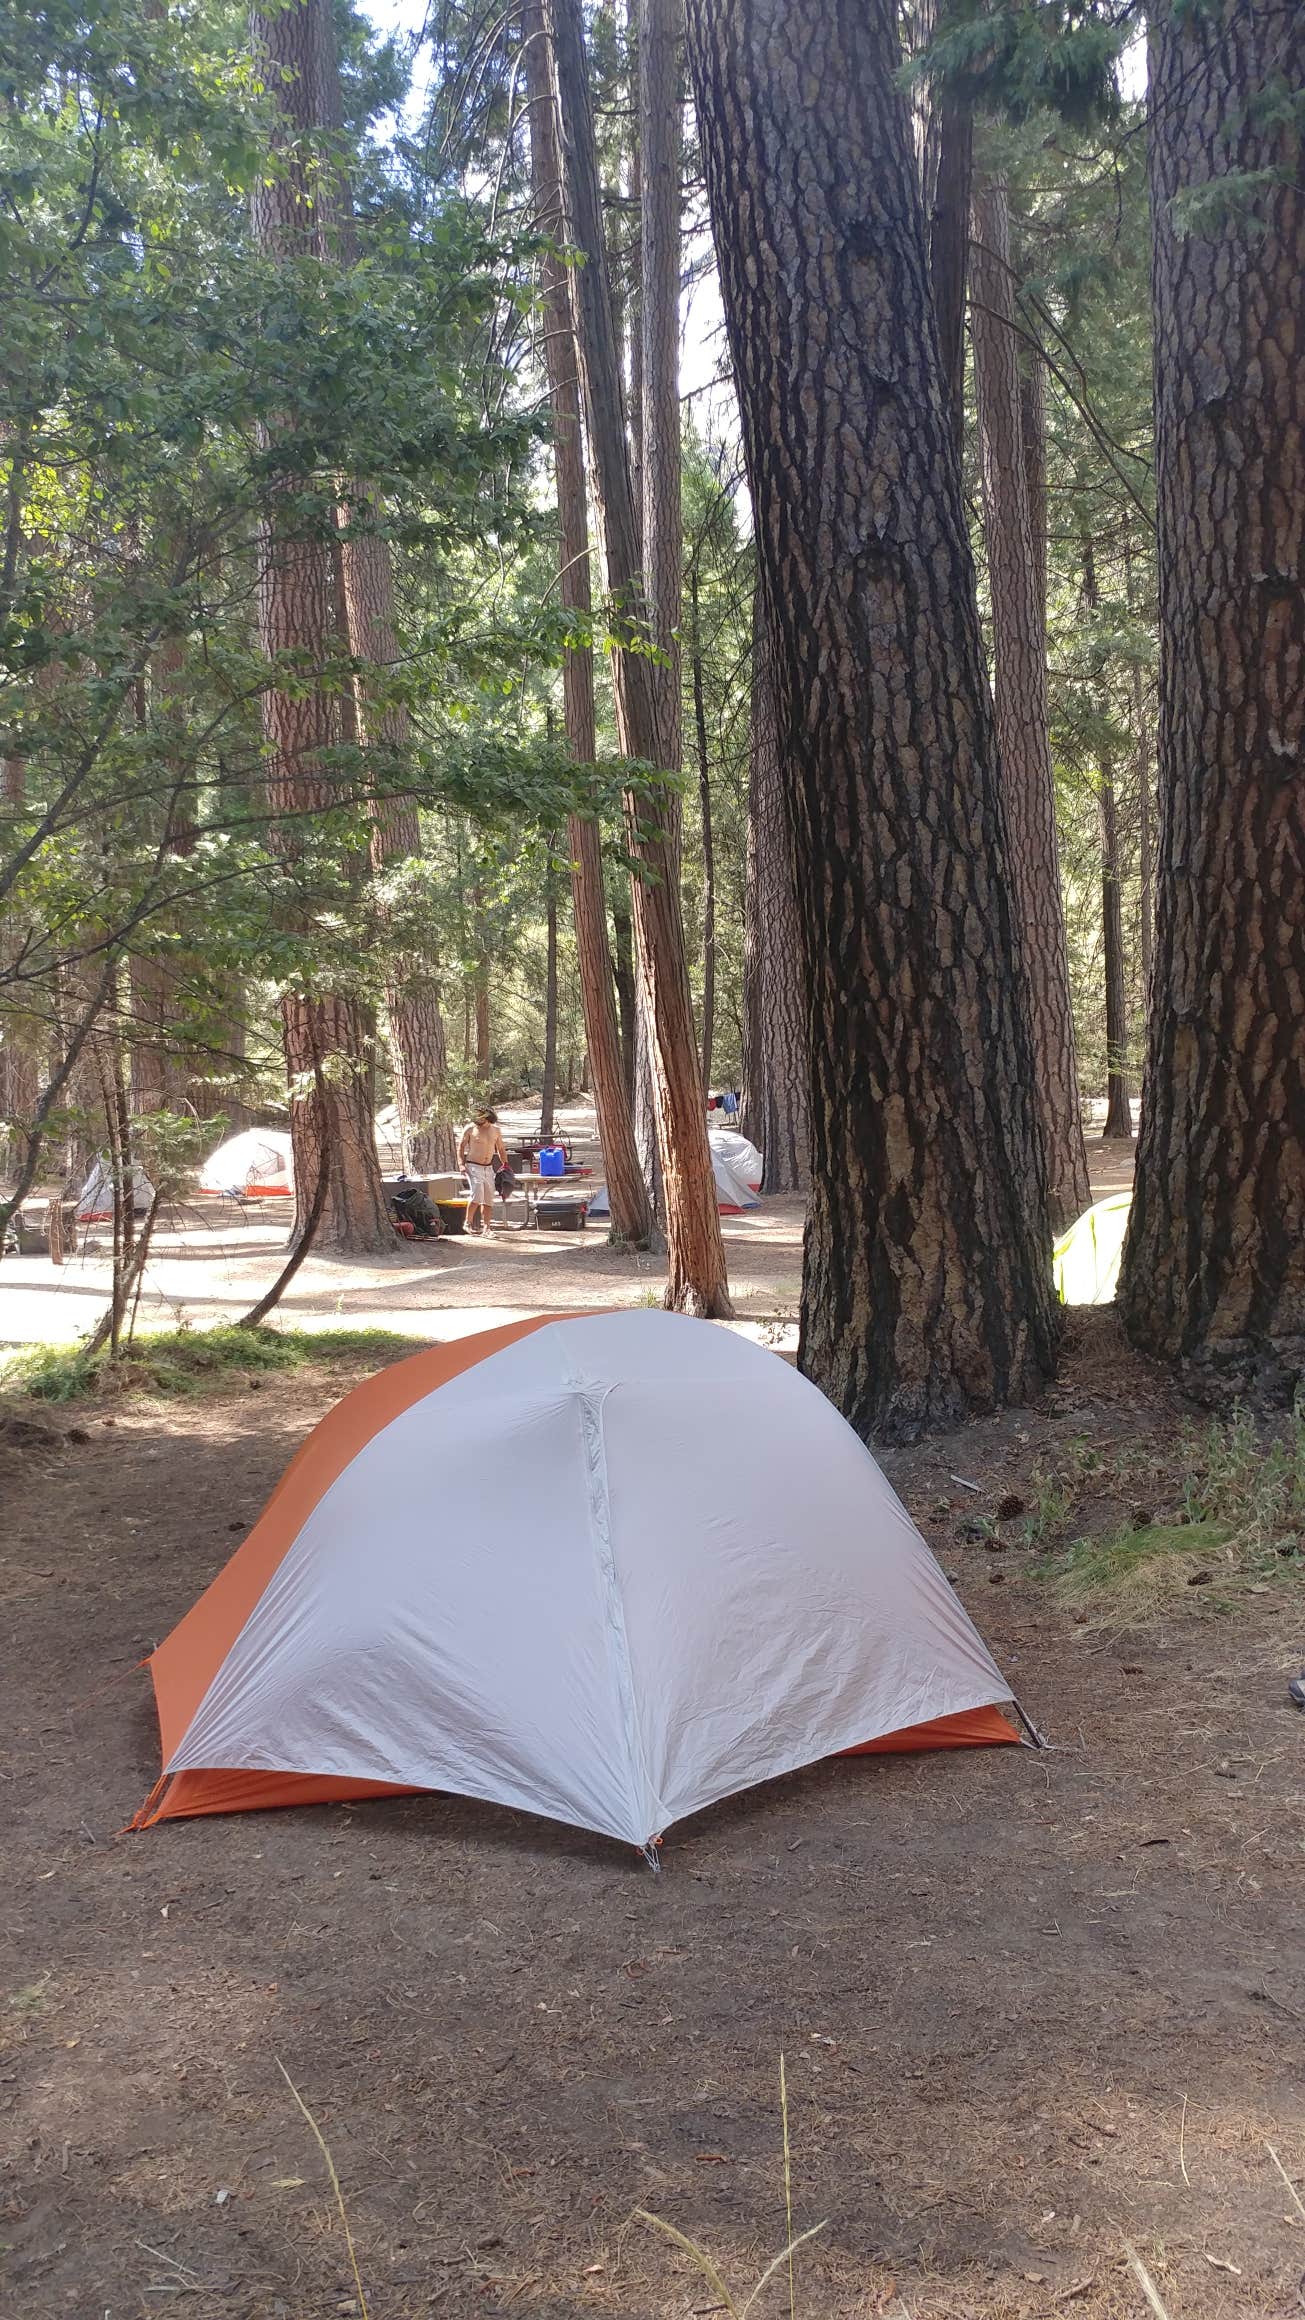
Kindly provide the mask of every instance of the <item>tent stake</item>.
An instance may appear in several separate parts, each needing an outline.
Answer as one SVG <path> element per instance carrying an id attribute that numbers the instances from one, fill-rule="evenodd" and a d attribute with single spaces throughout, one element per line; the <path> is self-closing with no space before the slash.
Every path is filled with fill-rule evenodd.
<path id="1" fill-rule="evenodd" d="M 1031 1745 L 1039 1751 L 1044 1750 L 1048 1744 L 1026 1713 L 1017 1698 L 1012 1695 L 1011 1702 L 1020 1721 L 1029 1737 Z"/>

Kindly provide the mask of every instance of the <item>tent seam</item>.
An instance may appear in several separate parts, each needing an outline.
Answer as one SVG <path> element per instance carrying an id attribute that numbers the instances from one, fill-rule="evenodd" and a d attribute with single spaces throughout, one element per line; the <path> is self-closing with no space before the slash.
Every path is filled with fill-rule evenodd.
<path id="1" fill-rule="evenodd" d="M 651 1796 L 661 1816 L 666 1810 L 651 1781 L 634 1711 L 633 1674 L 610 1527 L 610 1504 L 602 1413 L 607 1394 L 614 1390 L 610 1384 L 597 1393 L 577 1380 L 572 1382 L 580 1407 L 585 1449 L 591 1533 L 595 1544 L 597 1565 L 603 1588 L 619 1708 L 624 1725 L 629 1763 L 641 1787 L 640 1806 Z M 638 1842 L 647 1843 L 663 1833 L 666 1822 L 664 1816 L 657 1828 L 646 1830 Z"/>

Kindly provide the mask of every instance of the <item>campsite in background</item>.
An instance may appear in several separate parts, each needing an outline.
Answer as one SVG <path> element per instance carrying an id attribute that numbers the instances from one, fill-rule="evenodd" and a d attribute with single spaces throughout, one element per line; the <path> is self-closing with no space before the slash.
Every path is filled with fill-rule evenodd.
<path id="1" fill-rule="evenodd" d="M 25 2320 L 177 2310 L 188 2320 L 768 2320 L 1285 2320 L 1303 2294 L 1305 1680 L 1305 8 L 1287 0 L 437 0 L 4 2 L 0 25 L 0 1645 L 8 1902 L 0 1945 L 0 2306 Z"/>

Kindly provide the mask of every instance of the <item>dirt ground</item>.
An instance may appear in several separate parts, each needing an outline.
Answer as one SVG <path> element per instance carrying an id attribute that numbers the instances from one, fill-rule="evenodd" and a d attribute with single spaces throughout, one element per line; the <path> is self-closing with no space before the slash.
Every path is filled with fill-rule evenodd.
<path id="1" fill-rule="evenodd" d="M 472 1804 L 420 1799 L 120 1830 L 158 1769 L 148 1678 L 134 1667 L 219 1567 L 340 1379 L 305 1371 L 214 1401 L 58 1416 L 52 1443 L 20 1444 L 2 1474 L 5 1907 L 0 1949 L 0 2310 L 7 2320 L 119 2320 L 174 2311 L 187 2320 L 330 2320 L 362 2310 L 324 2160 L 280 2067 L 315 2115 L 338 2170 L 371 2320 L 688 2316 L 721 2311 L 721 2295 L 633 2210 L 648 2208 L 710 2248 L 739 2300 L 786 2237 L 778 2069 L 787 2058 L 794 2228 L 826 2227 L 795 2259 L 799 2320 L 1045 2320 L 1154 2311 L 1126 2256 L 1136 2249 L 1171 2320 L 1286 2320 L 1305 2267 L 1305 1828 L 1305 1727 L 1284 1690 L 1302 1655 L 1300 1601 L 1275 1588 L 1218 1617 L 1201 1601 L 1136 1632 L 1077 1624 L 997 1521 L 1002 1498 L 1032 1503 L 1071 1442 L 1172 1457 L 1184 1413 L 1166 1385 L 1124 1351 L 1106 1314 L 1079 1325 L 1060 1386 L 1045 1404 L 885 1460 L 1050 1747 L 832 1763 L 733 1801 L 669 1833 L 660 1878 L 610 1843 Z M 784 2266 L 755 2310 L 789 2308 Z"/>

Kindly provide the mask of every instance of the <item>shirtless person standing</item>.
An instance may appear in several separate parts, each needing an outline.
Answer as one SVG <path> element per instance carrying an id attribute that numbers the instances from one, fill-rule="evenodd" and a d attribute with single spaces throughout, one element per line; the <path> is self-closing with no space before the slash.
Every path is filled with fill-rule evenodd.
<path id="1" fill-rule="evenodd" d="M 473 1124 L 464 1130 L 458 1146 L 458 1162 L 467 1174 L 471 1186 L 466 1229 L 470 1235 L 491 1232 L 495 1167 L 507 1167 L 507 1158 L 494 1110 L 487 1107 L 477 1111 Z M 477 1226 L 478 1213 L 483 1222 Z"/>

